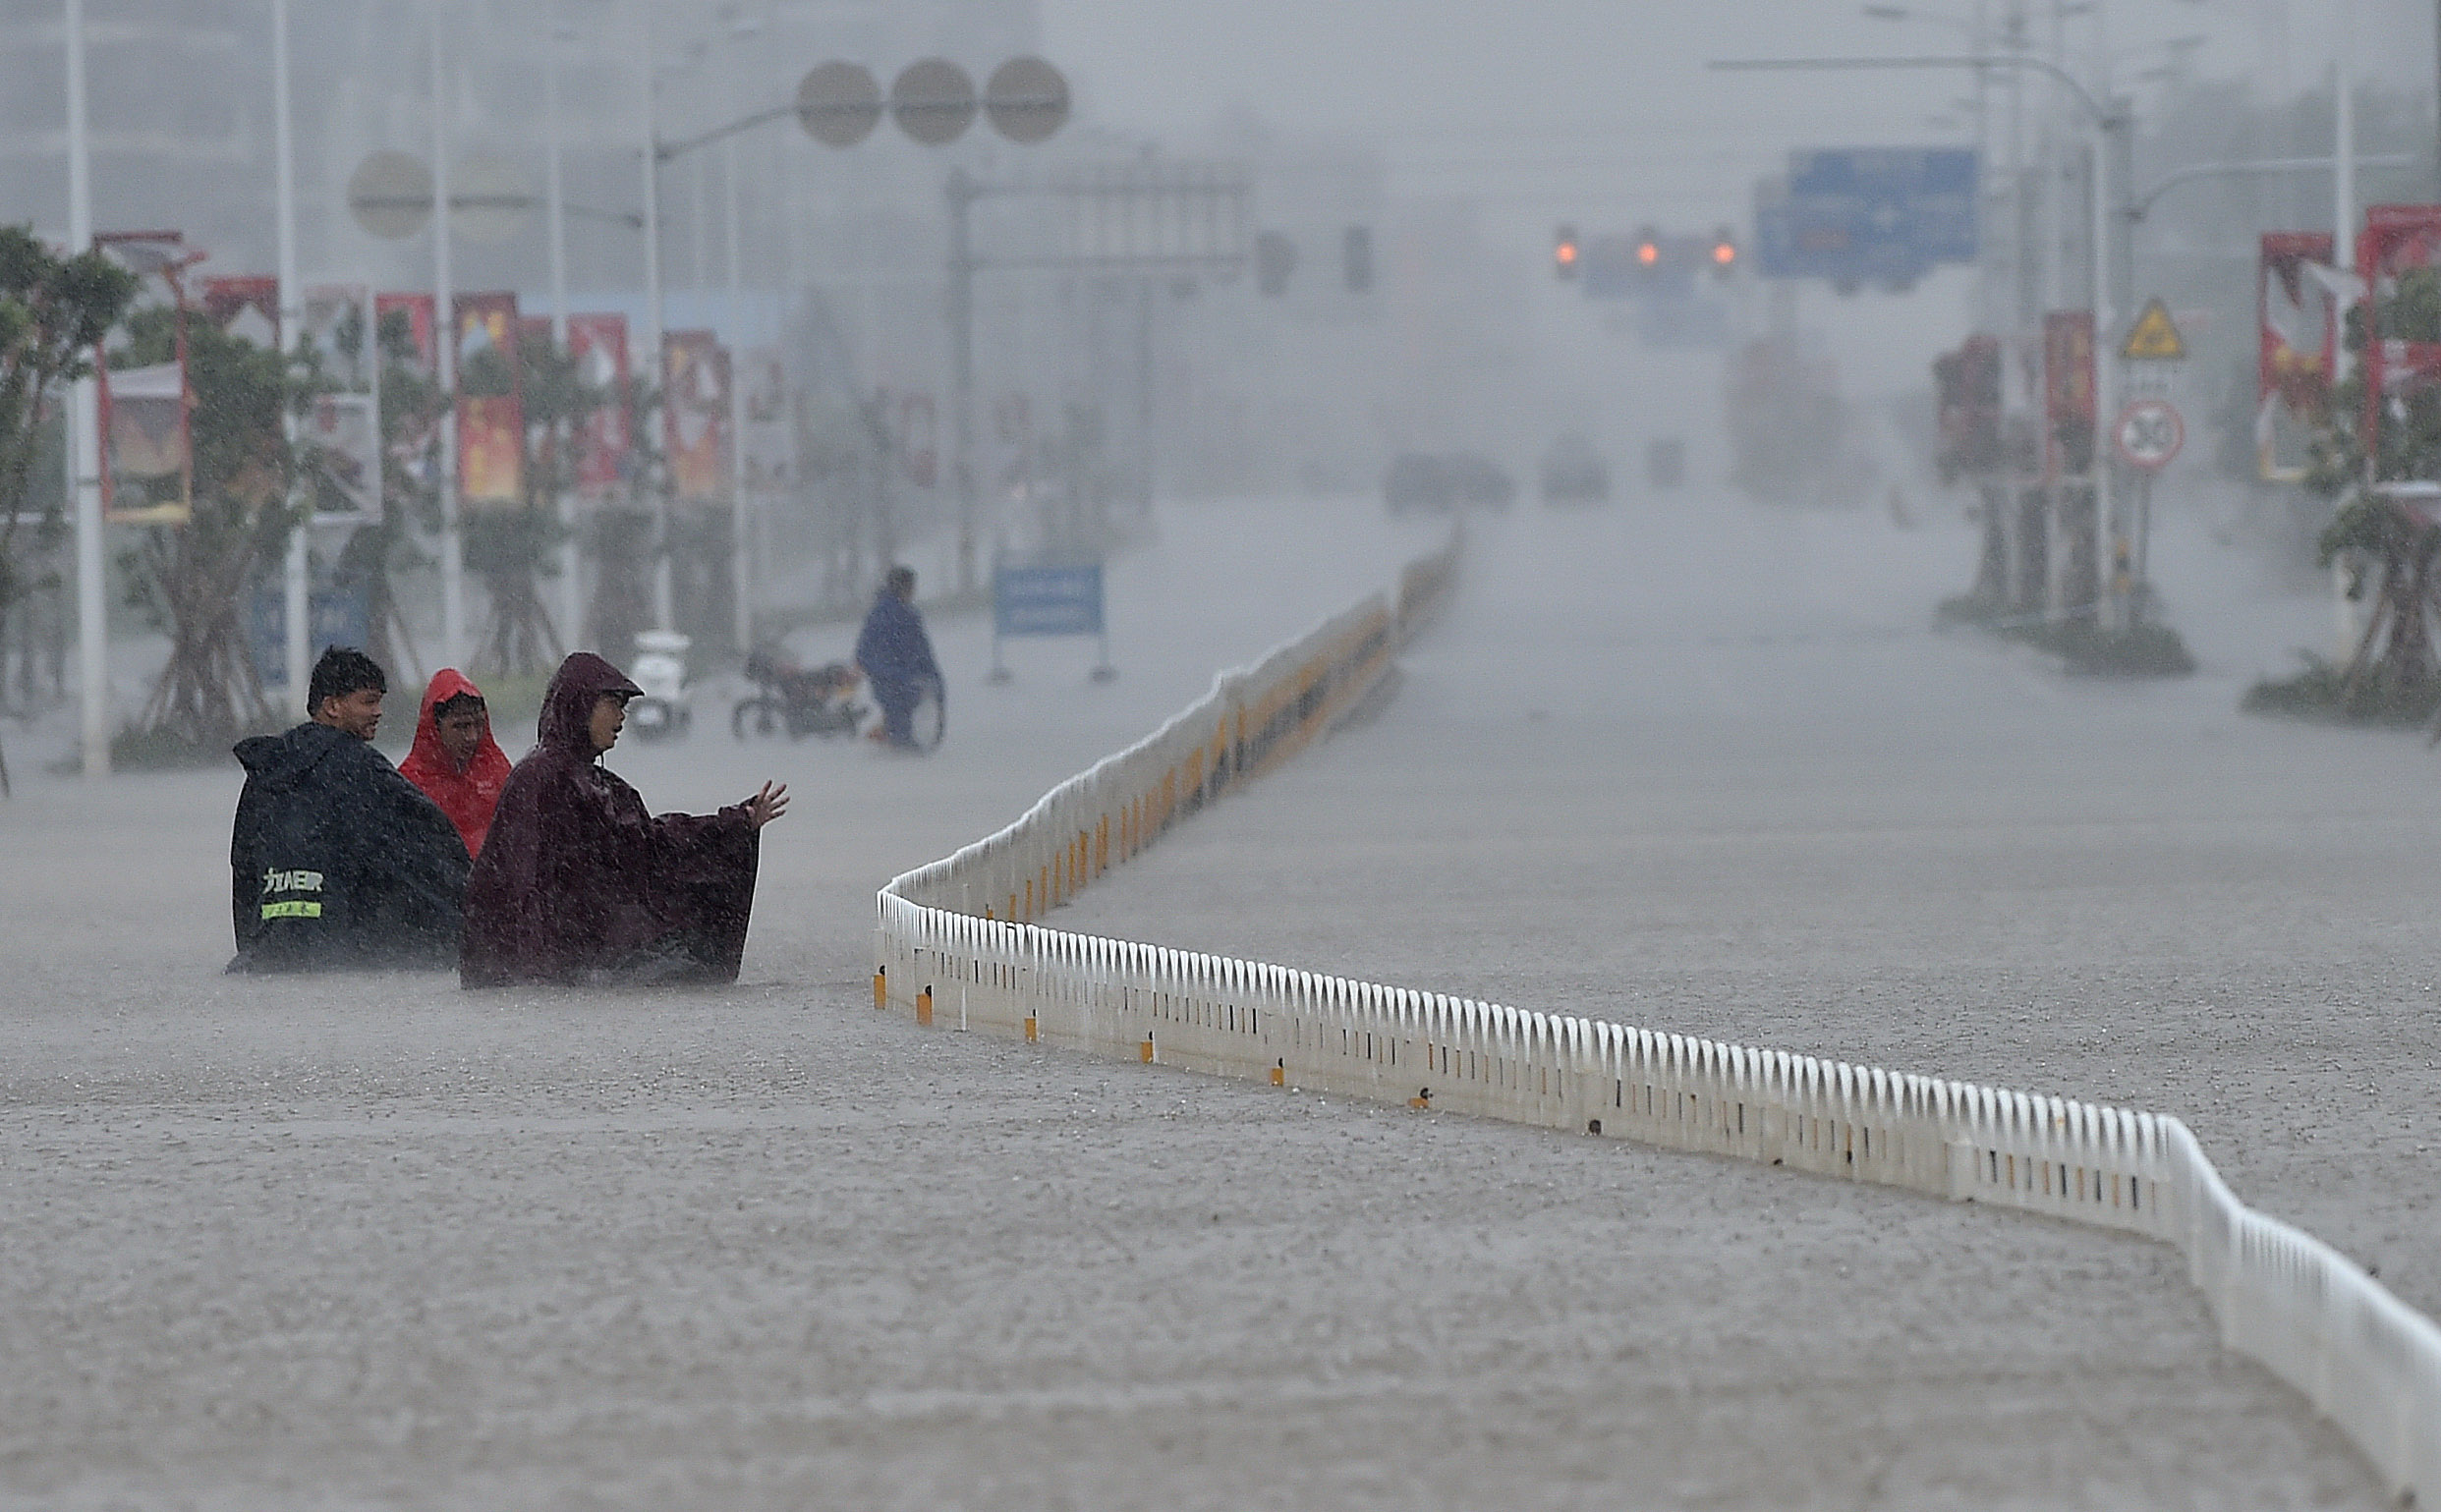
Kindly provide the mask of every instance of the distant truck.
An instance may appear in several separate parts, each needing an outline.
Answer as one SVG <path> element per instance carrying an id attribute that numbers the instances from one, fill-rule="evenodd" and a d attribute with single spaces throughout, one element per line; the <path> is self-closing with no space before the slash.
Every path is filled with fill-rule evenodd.
<path id="1" fill-rule="evenodd" d="M 1385 473 L 1383 488 L 1386 505 L 1391 513 L 1425 512 L 1448 513 L 1464 507 L 1505 509 L 1514 496 L 1514 481 L 1497 464 L 1470 453 L 1431 454 L 1410 452 L 1396 455 Z"/>
<path id="2" fill-rule="evenodd" d="M 1611 482 L 1609 466 L 1582 433 L 1566 432 L 1555 438 L 1541 460 L 1539 480 L 1541 496 L 1547 504 L 1600 503 L 1609 499 Z"/>

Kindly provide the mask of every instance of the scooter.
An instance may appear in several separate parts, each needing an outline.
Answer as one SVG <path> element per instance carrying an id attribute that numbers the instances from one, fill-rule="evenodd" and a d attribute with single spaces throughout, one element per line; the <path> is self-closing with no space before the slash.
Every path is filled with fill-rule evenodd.
<path id="1" fill-rule="evenodd" d="M 758 685 L 759 692 L 736 702 L 732 716 L 732 732 L 737 740 L 785 734 L 793 741 L 809 736 L 853 735 L 870 710 L 851 700 L 862 679 L 856 669 L 842 661 L 807 669 L 779 650 L 758 649 L 748 655 L 743 674 Z"/>
<path id="2" fill-rule="evenodd" d="M 691 727 L 691 698 L 688 692 L 686 655 L 692 640 L 683 634 L 658 630 L 639 633 L 636 638 L 638 652 L 629 675 L 643 693 L 629 701 L 626 718 L 642 740 L 654 741 L 685 736 Z"/>

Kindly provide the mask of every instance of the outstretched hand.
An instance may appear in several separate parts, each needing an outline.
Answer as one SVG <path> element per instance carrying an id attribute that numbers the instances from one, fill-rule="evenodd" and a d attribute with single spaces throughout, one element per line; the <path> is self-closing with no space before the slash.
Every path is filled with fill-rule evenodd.
<path id="1" fill-rule="evenodd" d="M 759 793 L 747 799 L 744 806 L 752 824 L 757 830 L 783 815 L 787 810 L 789 799 L 786 786 L 766 781 Z"/>

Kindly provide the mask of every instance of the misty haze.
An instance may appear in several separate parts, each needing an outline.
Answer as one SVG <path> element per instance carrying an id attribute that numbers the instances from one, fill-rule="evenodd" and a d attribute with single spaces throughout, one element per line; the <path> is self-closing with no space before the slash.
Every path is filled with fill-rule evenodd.
<path id="1" fill-rule="evenodd" d="M 2400 1507 L 2441 1489 L 2441 14 L 2429 0 L 1538 0 L 1506 8 L 1433 0 L 4 0 L 0 33 L 0 1508 Z"/>

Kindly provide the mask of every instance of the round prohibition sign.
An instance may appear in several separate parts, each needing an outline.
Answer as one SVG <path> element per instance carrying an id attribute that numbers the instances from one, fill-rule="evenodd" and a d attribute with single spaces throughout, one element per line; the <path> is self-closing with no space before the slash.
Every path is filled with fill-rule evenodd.
<path id="1" fill-rule="evenodd" d="M 2169 401 L 2157 398 L 2142 398 L 2131 401 L 2123 409 L 2114 426 L 2114 442 L 2121 459 L 2130 467 L 2145 472 L 2158 472 L 2177 456 L 2185 443 L 2185 426 L 2182 415 Z"/>

